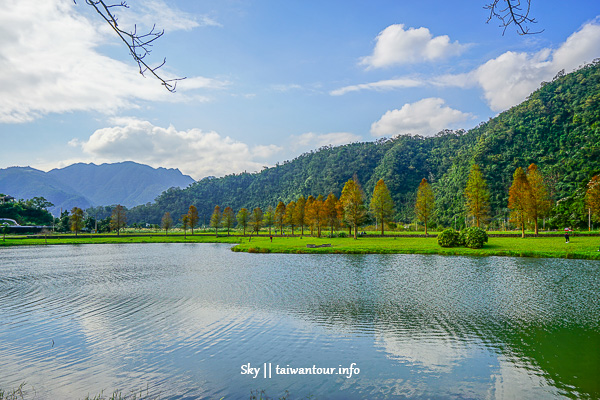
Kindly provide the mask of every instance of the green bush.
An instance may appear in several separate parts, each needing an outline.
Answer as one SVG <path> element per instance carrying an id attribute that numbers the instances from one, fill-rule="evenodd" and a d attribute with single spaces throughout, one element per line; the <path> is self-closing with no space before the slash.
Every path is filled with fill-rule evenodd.
<path id="1" fill-rule="evenodd" d="M 475 249 L 483 247 L 484 243 L 488 243 L 488 237 L 487 233 L 483 229 L 476 227 L 471 227 L 463 230 L 460 234 L 459 239 L 462 245 L 466 246 L 466 247 Z"/>
<path id="2" fill-rule="evenodd" d="M 346 232 L 339 232 L 338 235 L 339 238 L 347 238 L 348 236 Z"/>
<path id="3" fill-rule="evenodd" d="M 439 234 L 437 238 L 438 244 L 442 247 L 455 247 L 460 246 L 459 233 L 452 228 L 448 228 L 443 231 Z"/>

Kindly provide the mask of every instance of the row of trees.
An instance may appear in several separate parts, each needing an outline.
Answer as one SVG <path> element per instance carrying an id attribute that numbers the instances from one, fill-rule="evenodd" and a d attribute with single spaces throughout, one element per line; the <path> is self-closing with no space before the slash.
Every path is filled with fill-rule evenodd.
<path id="1" fill-rule="evenodd" d="M 90 230 L 99 231 L 97 221 L 93 218 L 86 218 L 84 212 L 81 208 L 75 207 L 71 211 L 70 216 L 68 212 L 64 212 L 59 220 L 59 230 L 66 230 L 64 226 L 68 226 L 68 229 L 74 232 L 76 236 L 80 231 L 86 227 Z M 127 220 L 125 208 L 120 205 L 116 205 L 112 210 L 111 215 L 104 224 L 112 231 L 116 231 L 118 236 L 121 230 L 127 226 Z"/>
<path id="2" fill-rule="evenodd" d="M 339 200 L 332 192 L 325 199 L 322 195 L 305 197 L 301 196 L 287 204 L 280 201 L 274 209 L 271 205 L 264 212 L 259 206 L 253 209 L 241 208 L 236 214 L 230 206 L 223 209 L 219 206 L 215 206 L 209 224 L 218 236 L 219 229 L 226 229 L 228 234 L 235 225 L 246 234 L 247 230 L 257 233 L 264 227 L 268 228 L 270 235 L 273 227 L 283 233 L 284 226 L 290 228 L 293 235 L 297 229 L 301 235 L 305 235 L 305 228 L 310 229 L 310 234 L 320 237 L 323 229 L 328 229 L 332 236 L 335 229 L 345 226 L 356 239 L 360 228 L 370 217 L 374 218 L 380 229 L 381 234 L 385 235 L 385 227 L 394 216 L 394 203 L 390 192 L 383 179 L 377 182 L 367 208 L 365 195 L 356 176 L 345 183 Z M 508 208 L 510 212 L 510 221 L 520 227 L 523 237 L 526 224 L 531 223 L 537 236 L 540 219 L 548 215 L 552 206 L 547 183 L 535 164 L 531 164 L 526 171 L 520 167 L 515 170 L 509 191 Z M 490 220 L 490 191 L 479 166 L 474 164 L 471 168 L 463 195 L 466 213 L 473 218 L 474 223 L 478 228 Z M 425 227 L 425 233 L 428 233 L 428 225 L 436 213 L 434 192 L 427 179 L 423 178 L 417 190 L 414 208 L 415 216 Z M 590 217 L 600 221 L 600 175 L 596 175 L 589 182 L 585 198 L 589 211 Z M 105 221 L 109 229 L 118 233 L 126 226 L 127 219 L 124 207 L 118 205 L 113 207 L 110 217 Z M 70 229 L 76 234 L 89 224 L 89 217 L 85 220 L 83 211 L 75 206 L 68 217 Z M 189 228 L 193 232 L 199 221 L 197 207 L 191 204 L 187 213 L 180 217 L 185 234 Z M 161 226 L 167 233 L 175 224 L 169 212 L 162 217 Z M 63 221 L 67 214 L 61 217 Z"/>
<path id="3" fill-rule="evenodd" d="M 514 171 L 512 184 L 509 190 L 508 208 L 510 211 L 510 221 L 520 227 L 524 238 L 525 226 L 528 221 L 532 221 L 537 236 L 539 225 L 539 220 L 548 214 L 551 208 L 551 203 L 548 188 L 536 165 L 532 163 L 525 172 L 520 166 Z M 467 213 L 475 219 L 477 228 L 490 219 L 490 191 L 478 164 L 473 164 L 471 169 L 464 193 Z"/>
<path id="4" fill-rule="evenodd" d="M 331 236 L 336 228 L 343 225 L 354 231 L 354 238 L 358 236 L 358 229 L 366 220 L 370 213 L 380 224 L 382 236 L 384 233 L 385 223 L 389 222 L 394 212 L 394 205 L 390 192 L 382 179 L 377 183 L 372 196 L 369 210 L 365 204 L 365 196 L 356 176 L 346 182 L 339 199 L 331 192 L 325 199 L 323 195 L 305 197 L 301 196 L 287 204 L 280 201 L 274 209 L 271 205 L 264 212 L 259 206 L 253 209 L 241 208 L 236 214 L 231 207 L 227 207 L 222 210 L 220 206 L 215 206 L 209 222 L 210 227 L 214 228 L 217 235 L 220 228 L 226 229 L 228 234 L 235 225 L 245 233 L 249 228 L 251 232 L 258 233 L 262 227 L 268 227 L 270 235 L 274 226 L 282 233 L 285 226 L 291 228 L 292 234 L 298 229 L 301 235 L 305 235 L 305 228 L 309 228 L 311 235 L 321 236 L 323 229 L 329 229 Z M 180 219 L 185 233 L 189 229 L 193 230 L 199 220 L 196 206 L 191 205 L 187 213 L 182 215 Z M 173 227 L 174 223 L 171 213 L 167 212 L 162 217 L 161 226 L 166 232 Z"/>
<path id="5" fill-rule="evenodd" d="M 322 228 L 329 228 L 332 235 L 335 228 L 346 226 L 357 237 L 359 227 L 365 223 L 369 216 L 374 217 L 383 236 L 386 223 L 390 222 L 395 212 L 392 197 L 383 179 L 379 180 L 375 186 L 368 208 L 365 203 L 365 196 L 356 176 L 346 182 L 339 199 L 331 192 L 325 200 L 322 195 L 305 197 L 301 196 L 296 200 L 286 204 L 280 201 L 275 209 L 270 206 L 265 213 L 258 207 L 251 211 L 242 207 L 236 216 L 230 206 L 221 211 L 220 206 L 215 207 L 210 222 L 216 233 L 220 227 L 230 230 L 236 224 L 245 233 L 249 226 L 255 234 L 264 226 L 268 227 L 271 235 L 271 226 L 277 226 L 281 232 L 284 226 L 290 227 L 293 235 L 297 228 L 302 236 L 306 227 L 310 228 L 311 233 L 320 237 Z M 526 224 L 531 223 L 537 236 L 540 220 L 548 215 L 552 207 L 548 186 L 536 165 L 532 163 L 525 172 L 520 166 L 515 170 L 509 193 L 508 205 L 510 222 L 519 227 L 524 237 Z M 481 227 L 490 221 L 490 190 L 481 170 L 477 164 L 473 164 L 463 193 L 466 215 L 472 217 L 476 226 Z M 415 217 L 423 224 L 427 235 L 429 223 L 437 213 L 434 190 L 427 180 L 423 178 L 418 186 L 414 208 Z M 600 220 L 600 174 L 593 177 L 589 184 L 586 199 L 590 214 L 596 220 Z M 184 220 L 189 217 L 189 213 L 182 217 L 184 228 L 191 226 Z"/>
<path id="6" fill-rule="evenodd" d="M 529 221 L 533 225 L 535 234 L 539 234 L 539 221 L 548 215 L 552 207 L 552 203 L 547 182 L 536 165 L 531 163 L 525 172 L 520 166 L 514 171 L 512 183 L 509 190 L 508 207 L 510 211 L 510 221 L 519 227 L 524 238 L 526 225 Z M 468 214 L 475 218 L 477 227 L 490 218 L 490 191 L 478 165 L 474 164 L 471 169 L 464 194 L 466 199 L 466 206 Z M 585 199 L 590 218 L 600 222 L 600 175 L 594 175 L 588 184 Z"/>

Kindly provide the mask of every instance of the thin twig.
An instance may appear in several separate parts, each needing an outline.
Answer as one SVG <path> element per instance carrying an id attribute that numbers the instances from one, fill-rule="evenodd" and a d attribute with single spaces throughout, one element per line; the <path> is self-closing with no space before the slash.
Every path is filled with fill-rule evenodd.
<path id="1" fill-rule="evenodd" d="M 543 30 L 534 32 L 531 32 L 527 25 L 537 23 L 537 21 L 529 16 L 531 5 L 531 0 L 524 0 L 526 3 L 526 9 L 524 10 L 520 0 L 494 0 L 483 8 L 490 10 L 490 14 L 487 21 L 488 23 L 495 18 L 499 19 L 503 28 L 503 36 L 505 33 L 507 28 L 513 23 L 516 27 L 519 35 L 536 34 L 543 32 Z M 506 3 L 506 7 L 503 7 L 502 2 Z"/>
<path id="2" fill-rule="evenodd" d="M 148 72 L 161 82 L 161 83 L 169 92 L 175 92 L 177 84 L 177 82 L 186 78 L 165 79 L 158 74 L 157 70 L 166 64 L 166 57 L 161 64 L 155 67 L 151 67 L 146 63 L 145 58 L 150 52 L 154 41 L 158 39 L 164 35 L 164 30 L 157 32 L 155 24 L 149 32 L 142 34 L 138 34 L 137 29 L 137 25 L 134 26 L 133 32 L 128 32 L 123 30 L 119 27 L 117 17 L 109 10 L 114 7 L 120 7 L 129 8 L 125 0 L 118 3 L 106 4 L 104 0 L 85 0 L 86 4 L 92 6 L 96 11 L 111 27 L 126 45 L 133 59 L 137 62 L 140 74 L 143 76 Z M 75 5 L 77 0 L 74 0 Z"/>

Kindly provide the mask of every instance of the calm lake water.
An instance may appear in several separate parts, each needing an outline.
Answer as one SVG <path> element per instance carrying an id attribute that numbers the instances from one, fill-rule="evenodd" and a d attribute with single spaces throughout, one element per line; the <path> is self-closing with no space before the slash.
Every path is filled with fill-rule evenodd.
<path id="1" fill-rule="evenodd" d="M 0 248 L 0 388 L 11 389 L 24 382 L 36 399 L 75 399 L 120 389 L 125 393 L 143 388 L 163 399 L 249 399 L 251 390 L 264 390 L 269 397 L 279 398 L 287 390 L 294 399 L 312 395 L 318 399 L 469 398 L 600 398 L 600 262 L 578 260 L 450 257 L 417 255 L 292 255 L 231 253 L 229 245 L 205 244 L 129 244 Z M 306 368 L 322 374 L 284 375 L 276 368 Z M 257 374 L 242 374 L 246 365 L 261 368 Z"/>

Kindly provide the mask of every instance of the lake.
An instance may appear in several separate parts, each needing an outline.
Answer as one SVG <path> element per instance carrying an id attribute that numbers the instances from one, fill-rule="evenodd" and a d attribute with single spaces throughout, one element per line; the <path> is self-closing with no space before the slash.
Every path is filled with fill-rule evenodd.
<path id="1" fill-rule="evenodd" d="M 426 255 L 307 255 L 234 253 L 224 244 L 105 244 L 0 248 L 0 389 L 10 390 L 25 382 L 32 399 L 76 399 L 120 389 L 125 394 L 143 389 L 162 399 L 249 399 L 252 390 L 264 391 L 268 397 L 278 398 L 288 391 L 291 398 L 342 399 L 451 398 L 465 399 L 514 398 L 525 399 L 600 398 L 600 261 L 487 257 L 450 257 Z"/>

